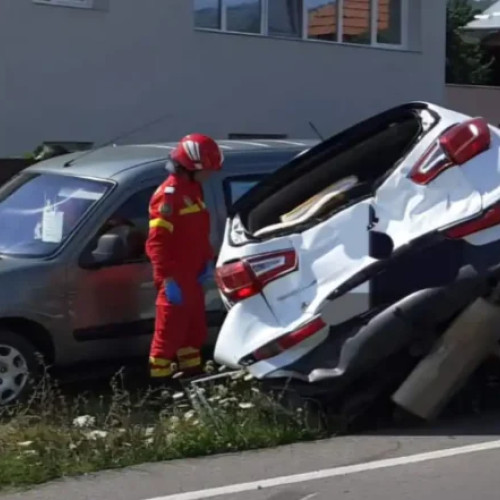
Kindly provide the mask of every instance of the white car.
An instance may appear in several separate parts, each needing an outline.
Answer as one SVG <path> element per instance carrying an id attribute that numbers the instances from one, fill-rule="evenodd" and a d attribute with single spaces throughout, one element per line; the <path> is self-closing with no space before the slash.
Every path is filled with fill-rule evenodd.
<path id="1" fill-rule="evenodd" d="M 474 118 L 427 102 L 412 102 L 388 110 L 364 121 L 324 141 L 293 160 L 253 188 L 236 203 L 226 222 L 224 239 L 217 263 L 216 280 L 228 312 L 215 347 L 215 361 L 233 368 L 246 367 L 258 379 L 291 377 L 310 383 L 338 375 L 340 353 L 345 340 L 358 332 L 381 310 L 427 288 L 452 282 L 467 263 L 481 270 L 500 262 L 500 131 L 480 118 Z M 357 322 L 356 329 L 342 332 L 350 322 Z"/>

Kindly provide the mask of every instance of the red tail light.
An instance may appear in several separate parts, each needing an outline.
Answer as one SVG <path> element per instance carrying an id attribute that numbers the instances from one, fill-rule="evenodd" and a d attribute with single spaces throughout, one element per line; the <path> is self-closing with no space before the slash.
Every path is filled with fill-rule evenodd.
<path id="1" fill-rule="evenodd" d="M 275 356 L 295 346 L 314 335 L 325 327 L 326 325 L 320 316 L 312 321 L 303 326 L 299 329 L 289 333 L 274 341 L 264 346 L 253 353 L 253 358 L 257 361 L 261 361 Z"/>
<path id="2" fill-rule="evenodd" d="M 448 238 L 455 239 L 460 239 L 480 231 L 500 224 L 500 206 L 495 206 L 486 211 L 479 217 L 456 226 L 446 231 L 445 234 Z"/>
<path id="3" fill-rule="evenodd" d="M 261 292 L 265 285 L 274 280 L 298 269 L 298 261 L 296 253 L 293 249 L 268 253 L 226 264 L 216 269 L 216 282 L 221 292 L 231 300 L 238 301 L 252 296 Z"/>
<path id="4" fill-rule="evenodd" d="M 487 122 L 482 118 L 475 118 L 465 122 L 455 125 L 441 135 L 441 137 L 435 143 L 430 146 L 413 168 L 410 173 L 410 177 L 415 183 L 423 185 L 429 184 L 433 180 L 445 170 L 451 167 L 461 165 L 465 163 L 481 153 L 489 149 L 491 141 L 491 136 Z"/>

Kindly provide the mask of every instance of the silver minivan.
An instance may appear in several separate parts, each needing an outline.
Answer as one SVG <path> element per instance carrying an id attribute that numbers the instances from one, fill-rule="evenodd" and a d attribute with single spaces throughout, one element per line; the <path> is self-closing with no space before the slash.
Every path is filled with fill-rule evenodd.
<path id="1" fill-rule="evenodd" d="M 27 168 L 0 188 L 0 405 L 13 402 L 23 395 L 29 375 L 37 369 L 37 352 L 53 367 L 70 367 L 97 361 L 104 363 L 138 357 L 146 358 L 153 329 L 156 291 L 152 281 L 151 267 L 144 253 L 144 245 L 148 229 L 148 203 L 153 192 L 166 176 L 165 161 L 174 143 L 105 147 L 49 159 Z M 204 186 L 207 207 L 212 215 L 212 243 L 218 250 L 222 241 L 226 217 L 233 202 L 264 177 L 316 143 L 312 140 L 221 140 L 220 144 L 225 154 L 225 168 Z M 212 345 L 226 313 L 214 281 L 206 289 L 206 309 Z"/>

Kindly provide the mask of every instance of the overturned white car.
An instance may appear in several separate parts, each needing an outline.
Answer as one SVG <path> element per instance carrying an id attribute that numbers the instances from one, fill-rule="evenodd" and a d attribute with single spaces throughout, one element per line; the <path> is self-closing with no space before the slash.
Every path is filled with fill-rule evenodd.
<path id="1" fill-rule="evenodd" d="M 500 259 L 500 131 L 481 118 L 474 118 L 426 102 L 413 102 L 387 110 L 328 139 L 291 161 L 243 196 L 230 213 L 217 265 L 217 282 L 228 312 L 215 348 L 215 359 L 226 366 L 245 367 L 258 379 L 276 384 L 292 382 L 297 391 L 308 396 L 326 395 L 333 400 L 354 392 L 355 385 L 374 383 L 394 391 L 420 359 L 428 353 L 458 315 L 494 284 Z M 381 373 L 389 374 L 383 384 Z"/>

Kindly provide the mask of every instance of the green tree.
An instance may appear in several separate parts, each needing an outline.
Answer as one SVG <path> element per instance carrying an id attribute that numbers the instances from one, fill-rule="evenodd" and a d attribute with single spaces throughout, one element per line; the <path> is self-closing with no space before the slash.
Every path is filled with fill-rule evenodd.
<path id="1" fill-rule="evenodd" d="M 449 0 L 447 4 L 446 49 L 446 82 L 458 84 L 477 84 L 475 85 L 487 84 L 491 81 L 493 58 L 488 57 L 486 52 L 479 43 L 465 40 L 461 28 L 474 19 L 474 15 L 481 11 L 472 7 L 468 0 Z"/>

